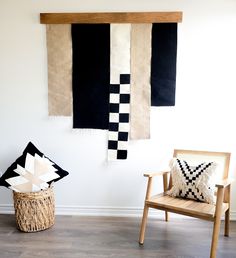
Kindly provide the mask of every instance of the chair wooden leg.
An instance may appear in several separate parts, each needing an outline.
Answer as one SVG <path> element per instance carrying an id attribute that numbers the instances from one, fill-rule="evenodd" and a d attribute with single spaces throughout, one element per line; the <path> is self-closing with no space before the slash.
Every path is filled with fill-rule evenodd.
<path id="1" fill-rule="evenodd" d="M 217 191 L 217 199 L 216 206 L 215 217 L 213 229 L 212 241 L 211 245 L 211 249 L 210 258 L 216 258 L 217 247 L 218 243 L 219 234 L 220 230 L 221 218 L 221 214 L 223 199 L 223 188 L 219 188 Z"/>
<path id="2" fill-rule="evenodd" d="M 163 185 L 164 191 L 165 193 L 168 189 L 168 175 L 167 174 L 163 174 Z M 167 211 L 165 211 L 165 221 L 168 221 L 169 219 L 169 215 Z"/>
<path id="3" fill-rule="evenodd" d="M 139 244 L 141 244 L 141 246 L 144 242 L 145 233 L 146 227 L 147 219 L 149 208 L 146 204 L 145 204 L 143 212 L 143 214 L 141 226 L 139 240 Z"/>
<path id="4" fill-rule="evenodd" d="M 216 254 L 218 242 L 218 240 L 220 229 L 220 223 L 221 221 L 219 217 L 218 219 L 214 221 L 213 232 L 211 247 L 211 251 L 210 258 L 216 258 Z"/>
<path id="5" fill-rule="evenodd" d="M 169 214 L 166 210 L 165 213 L 165 221 L 169 221 Z"/>
<path id="6" fill-rule="evenodd" d="M 230 218 L 230 199 L 231 185 L 228 185 L 226 189 L 225 188 L 224 197 L 224 201 L 228 203 L 229 207 L 227 211 L 225 213 L 225 219 L 224 232 L 224 236 L 227 236 L 228 238 L 229 234 Z"/>
<path id="7" fill-rule="evenodd" d="M 230 215 L 230 209 L 228 209 L 225 213 L 225 223 L 224 232 L 224 236 L 227 236 L 228 238 L 229 234 L 229 229 Z"/>

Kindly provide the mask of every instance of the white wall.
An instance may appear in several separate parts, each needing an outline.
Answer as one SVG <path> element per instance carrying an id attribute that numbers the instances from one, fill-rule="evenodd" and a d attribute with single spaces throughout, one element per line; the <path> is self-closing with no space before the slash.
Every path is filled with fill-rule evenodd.
<path id="1" fill-rule="evenodd" d="M 201 149 L 232 152 L 231 175 L 235 178 L 236 164 L 236 127 L 235 123 L 236 103 L 235 99 L 236 87 L 236 0 L 184 0 L 180 1 L 168 0 L 164 1 L 158 0 L 121 0 L 117 1 L 101 0 L 35 0 L 0 0 L 0 163 L 0 171 L 4 171 L 21 153 L 26 144 L 31 141 L 48 156 L 70 172 L 69 176 L 56 184 L 56 204 L 58 213 L 83 214 L 140 214 L 144 198 L 146 182 L 142 175 L 144 171 L 155 171 L 167 166 L 169 158 L 174 148 L 182 148 Z M 176 107 L 167 107 L 153 108 L 151 114 L 151 140 L 130 142 L 128 160 L 114 163 L 106 163 L 107 139 L 107 132 L 99 130 L 72 130 L 72 118 L 48 117 L 47 112 L 47 66 L 45 25 L 39 24 L 39 12 L 63 12 L 136 11 L 177 11 L 183 11 L 183 23 L 179 25 L 177 86 Z M 12 198 L 10 189 L 0 188 L 0 213 L 12 211 Z M 234 188 L 232 211 L 236 219 L 236 192 Z"/>

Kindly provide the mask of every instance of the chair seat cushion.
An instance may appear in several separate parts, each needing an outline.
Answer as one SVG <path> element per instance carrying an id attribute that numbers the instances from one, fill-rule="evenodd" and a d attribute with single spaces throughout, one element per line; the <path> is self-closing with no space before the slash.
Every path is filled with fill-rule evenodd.
<path id="1" fill-rule="evenodd" d="M 173 158 L 170 163 L 171 172 L 172 180 L 172 188 L 166 193 L 173 197 L 179 197 L 186 198 L 208 203 L 213 204 L 215 203 L 215 198 L 214 194 L 215 186 L 215 173 L 217 165 L 215 162 L 205 162 L 201 163 L 196 166 L 192 166 L 186 161 L 177 158 Z"/>

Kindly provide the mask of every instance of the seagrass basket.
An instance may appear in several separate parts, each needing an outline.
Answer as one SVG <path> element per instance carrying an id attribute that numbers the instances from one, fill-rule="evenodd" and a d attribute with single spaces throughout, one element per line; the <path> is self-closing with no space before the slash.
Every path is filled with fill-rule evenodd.
<path id="1" fill-rule="evenodd" d="M 13 191 L 13 196 L 15 212 L 16 222 L 18 229 L 25 232 L 35 232 L 44 230 L 50 227 L 54 224 L 55 218 L 55 204 L 53 188 L 49 188 L 38 192 L 22 193 Z"/>

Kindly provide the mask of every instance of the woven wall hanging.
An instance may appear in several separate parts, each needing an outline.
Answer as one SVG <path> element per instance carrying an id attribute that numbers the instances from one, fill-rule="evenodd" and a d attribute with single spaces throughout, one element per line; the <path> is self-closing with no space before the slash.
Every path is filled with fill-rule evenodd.
<path id="1" fill-rule="evenodd" d="M 42 25 L 46 23 L 47 31 L 48 71 L 48 101 L 49 115 L 60 116 L 69 116 L 73 114 L 73 128 L 82 128 L 104 129 L 108 130 L 108 160 L 127 159 L 128 140 L 150 139 L 150 106 L 175 106 L 176 78 L 177 34 L 177 23 L 182 21 L 182 12 L 152 12 L 148 13 L 45 13 L 40 15 Z"/>

